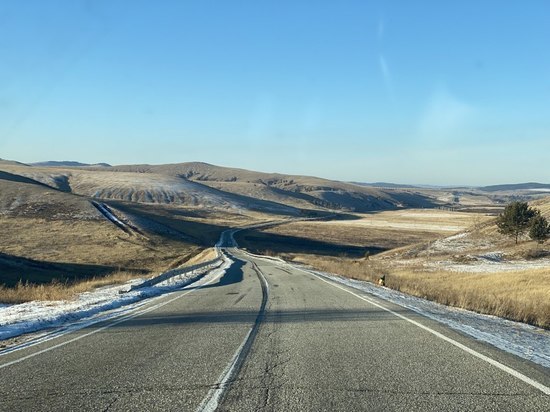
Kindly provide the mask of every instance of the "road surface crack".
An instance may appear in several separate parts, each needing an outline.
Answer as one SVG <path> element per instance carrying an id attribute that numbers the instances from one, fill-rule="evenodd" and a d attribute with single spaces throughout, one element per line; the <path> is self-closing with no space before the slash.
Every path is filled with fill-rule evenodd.
<path id="1" fill-rule="evenodd" d="M 115 404 L 118 399 L 118 397 L 115 397 L 107 406 L 104 410 L 103 408 L 103 412 L 105 412 L 109 411 L 111 407 Z"/>

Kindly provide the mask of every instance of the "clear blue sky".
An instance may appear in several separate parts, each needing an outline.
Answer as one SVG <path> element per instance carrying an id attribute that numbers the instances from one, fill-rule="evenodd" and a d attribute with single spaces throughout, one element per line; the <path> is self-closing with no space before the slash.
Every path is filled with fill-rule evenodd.
<path id="1" fill-rule="evenodd" d="M 314 175 L 344 180 L 440 184 L 481 184 L 528 181 L 550 182 L 550 1 L 511 1 L 341 1 L 325 0 L 229 1 L 3 0 L 0 4 L 0 157 L 27 162 L 46 160 L 72 160 L 118 164 L 199 161 L 258 170 Z"/>

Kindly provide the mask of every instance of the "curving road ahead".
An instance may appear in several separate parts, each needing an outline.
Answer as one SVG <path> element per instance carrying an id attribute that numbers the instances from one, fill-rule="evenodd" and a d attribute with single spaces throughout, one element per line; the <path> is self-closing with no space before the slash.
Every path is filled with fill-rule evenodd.
<path id="1" fill-rule="evenodd" d="M 0 356 L 0 411 L 63 410 L 124 411 L 128 410 L 315 411 L 360 410 L 437 411 L 537 411 L 550 410 L 550 371 L 473 340 L 405 309 L 276 261 L 252 256 L 232 247 L 226 250 L 235 262 L 221 278 L 213 278 L 202 286 L 190 286 L 155 300 L 129 315 L 94 325 L 49 341 Z"/>

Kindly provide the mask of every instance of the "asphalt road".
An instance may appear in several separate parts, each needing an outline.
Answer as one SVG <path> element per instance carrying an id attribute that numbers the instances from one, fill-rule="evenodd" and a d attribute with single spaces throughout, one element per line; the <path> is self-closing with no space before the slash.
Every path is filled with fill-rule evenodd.
<path id="1" fill-rule="evenodd" d="M 158 299 L 127 318 L 107 321 L 0 357 L 0 411 L 60 410 L 127 411 L 133 410 L 316 411 L 390 410 L 409 411 L 550 411 L 550 396 L 542 392 L 550 386 L 550 371 L 476 341 L 400 307 L 354 290 L 335 285 L 313 275 L 270 260 L 253 258 L 233 248 L 235 263 L 224 276 L 203 287 L 189 287 Z"/>

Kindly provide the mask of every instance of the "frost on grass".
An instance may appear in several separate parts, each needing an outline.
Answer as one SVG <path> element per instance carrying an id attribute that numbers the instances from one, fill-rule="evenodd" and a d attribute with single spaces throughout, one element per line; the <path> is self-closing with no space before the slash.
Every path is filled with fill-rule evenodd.
<path id="1" fill-rule="evenodd" d="M 475 261 L 469 264 L 462 264 L 447 260 L 428 263 L 426 266 L 436 269 L 442 269 L 456 272 L 477 273 L 487 273 L 510 272 L 549 268 L 550 266 L 550 259 L 541 259 L 536 261 L 514 260 L 505 261 L 503 260 L 493 260 L 478 256 L 470 256 Z"/>
<path id="2" fill-rule="evenodd" d="M 434 241 L 431 245 L 429 249 L 430 252 L 439 253 L 457 253 L 475 249 L 479 250 L 494 247 L 493 243 L 486 239 L 476 239 L 468 232 L 462 233 Z"/>
<path id="3" fill-rule="evenodd" d="M 550 268 L 550 258 L 540 258 L 535 260 L 519 259 L 514 259 L 505 252 L 499 249 L 499 243 L 488 237 L 477 237 L 470 232 L 464 232 L 458 234 L 433 241 L 425 248 L 417 252 L 416 257 L 392 256 L 392 265 L 402 267 L 421 266 L 431 271 L 440 270 L 473 273 L 495 273 Z"/>

